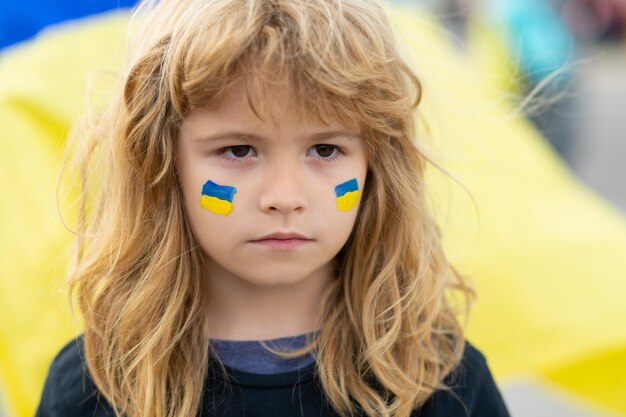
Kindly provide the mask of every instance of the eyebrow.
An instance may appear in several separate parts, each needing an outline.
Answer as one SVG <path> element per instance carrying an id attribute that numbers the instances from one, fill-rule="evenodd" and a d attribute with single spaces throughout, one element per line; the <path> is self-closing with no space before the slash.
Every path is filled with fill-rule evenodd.
<path id="1" fill-rule="evenodd" d="M 252 133 L 236 131 L 230 131 L 228 132 L 223 132 L 195 139 L 194 141 L 209 143 L 224 140 L 230 140 L 234 139 L 245 140 L 253 142 L 260 142 L 267 141 L 266 138 Z M 335 131 L 322 132 L 311 134 L 305 139 L 310 142 L 327 140 L 339 137 L 344 137 L 353 140 L 361 137 L 357 134 L 343 130 L 333 130 Z"/>

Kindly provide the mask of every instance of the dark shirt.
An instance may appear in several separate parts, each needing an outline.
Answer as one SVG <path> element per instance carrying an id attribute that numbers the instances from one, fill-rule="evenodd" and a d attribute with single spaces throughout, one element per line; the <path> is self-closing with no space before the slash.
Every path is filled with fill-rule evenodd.
<path id="1" fill-rule="evenodd" d="M 231 394 L 225 395 L 223 379 L 216 367 L 209 367 L 200 417 L 221 416 L 276 417 L 289 416 L 338 417 L 327 402 L 315 375 L 315 362 L 295 371 L 270 374 L 250 373 L 227 367 Z M 452 391 L 436 391 L 421 408 L 415 410 L 412 415 L 416 417 L 459 417 L 463 416 L 510 417 L 483 355 L 467 341 L 462 362 L 453 373 L 446 378 L 445 383 L 452 387 Z M 112 409 L 100 394 L 89 376 L 84 360 L 82 335 L 64 346 L 53 361 L 50 367 L 36 417 L 93 417 L 114 416 Z"/>

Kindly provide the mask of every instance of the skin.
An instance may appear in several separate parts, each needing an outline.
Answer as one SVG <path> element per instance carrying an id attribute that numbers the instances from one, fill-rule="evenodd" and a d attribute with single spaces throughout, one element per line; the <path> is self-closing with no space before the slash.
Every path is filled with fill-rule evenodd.
<path id="1" fill-rule="evenodd" d="M 208 280 L 207 309 L 207 324 L 211 337 L 234 340 L 262 340 L 297 335 L 316 330 L 315 319 L 323 292 L 335 277 L 333 271 L 334 259 L 347 240 L 353 228 L 360 204 L 348 211 L 339 211 L 336 205 L 335 186 L 355 177 L 362 193 L 367 171 L 367 153 L 365 143 L 356 127 L 342 125 L 333 120 L 328 125 L 298 121 L 291 110 L 288 91 L 276 91 L 268 95 L 271 114 L 276 117 L 263 121 L 256 117 L 248 103 L 243 83 L 239 81 L 217 108 L 192 110 L 182 122 L 177 143 L 177 168 L 188 216 L 194 233 L 205 255 L 204 278 Z M 215 214 L 199 206 L 202 187 L 207 180 L 236 187 L 232 212 L 226 216 Z M 291 250 L 277 250 L 250 242 L 274 232 L 296 232 L 312 240 Z M 311 138 L 312 134 L 341 131 L 340 135 L 328 138 Z M 233 131 L 261 137 L 254 139 L 226 134 Z M 221 139 L 206 139 L 218 135 Z"/>

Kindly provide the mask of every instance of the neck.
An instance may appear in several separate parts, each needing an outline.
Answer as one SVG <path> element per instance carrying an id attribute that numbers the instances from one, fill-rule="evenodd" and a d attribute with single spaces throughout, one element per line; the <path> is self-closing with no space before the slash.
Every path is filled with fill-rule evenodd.
<path id="1" fill-rule="evenodd" d="M 215 339 L 232 340 L 266 340 L 299 335 L 319 330 L 317 320 L 323 296 L 333 280 L 332 267 L 329 263 L 328 268 L 323 268 L 304 278 L 296 280 L 292 284 L 287 280 L 280 280 L 284 283 L 262 286 L 256 285 L 232 274 L 222 268 L 211 268 L 211 277 L 207 276 L 207 324 L 210 337 Z"/>

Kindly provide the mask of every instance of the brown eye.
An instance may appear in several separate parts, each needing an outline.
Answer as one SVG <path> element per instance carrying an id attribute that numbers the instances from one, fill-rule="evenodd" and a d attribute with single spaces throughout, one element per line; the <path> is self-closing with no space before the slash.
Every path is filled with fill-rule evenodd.
<path id="1" fill-rule="evenodd" d="M 247 156 L 249 152 L 251 147 L 246 145 L 237 145 L 239 146 L 234 146 L 230 147 L 230 150 L 233 156 L 240 158 Z"/>
<path id="2" fill-rule="evenodd" d="M 336 148 L 335 146 L 331 145 L 319 144 L 321 145 L 316 145 L 315 148 L 319 156 L 325 158 L 332 156 Z"/>

